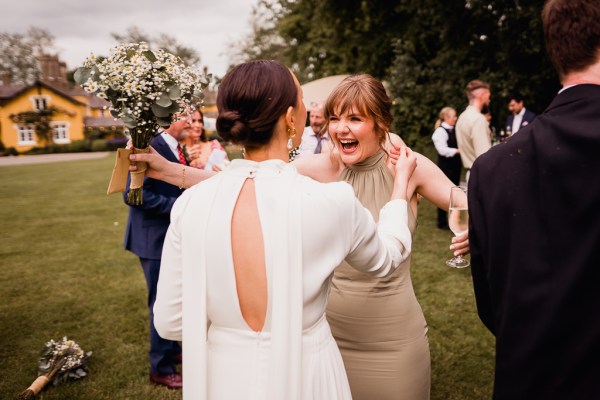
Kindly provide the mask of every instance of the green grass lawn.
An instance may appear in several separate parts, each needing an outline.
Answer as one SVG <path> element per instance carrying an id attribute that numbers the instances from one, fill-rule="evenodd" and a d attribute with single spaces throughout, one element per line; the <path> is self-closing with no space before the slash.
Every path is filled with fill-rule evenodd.
<path id="1" fill-rule="evenodd" d="M 83 380 L 44 391 L 38 399 L 51 400 L 151 399 L 180 399 L 181 393 L 148 384 L 148 322 L 145 281 L 137 257 L 122 249 L 127 210 L 119 195 L 105 196 L 114 157 L 102 159 L 0 168 L 0 216 L 2 236 L 0 243 L 0 377 L 0 399 L 10 399 L 29 385 L 36 376 L 37 360 L 45 342 L 52 338 L 68 337 L 78 342 L 84 350 L 94 351 L 89 366 L 90 374 Z M 413 282 L 429 325 L 429 338 L 432 356 L 432 399 L 491 399 L 493 369 L 493 339 L 477 318 L 469 271 L 448 269 L 443 262 L 451 255 L 447 248 L 451 234 L 435 229 L 435 209 L 425 201 L 420 204 L 418 231 L 413 252 Z"/>

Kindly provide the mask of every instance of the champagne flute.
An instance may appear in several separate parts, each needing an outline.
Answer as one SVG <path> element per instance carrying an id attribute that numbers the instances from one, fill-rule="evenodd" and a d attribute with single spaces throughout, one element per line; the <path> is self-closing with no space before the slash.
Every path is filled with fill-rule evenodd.
<path id="1" fill-rule="evenodd" d="M 463 186 L 455 186 L 451 188 L 449 209 L 448 214 L 448 220 L 451 231 L 457 236 L 467 231 L 468 227 L 468 217 L 467 188 Z M 465 259 L 460 255 L 446 261 L 447 266 L 457 268 L 464 268 L 470 265 L 469 261 Z"/>

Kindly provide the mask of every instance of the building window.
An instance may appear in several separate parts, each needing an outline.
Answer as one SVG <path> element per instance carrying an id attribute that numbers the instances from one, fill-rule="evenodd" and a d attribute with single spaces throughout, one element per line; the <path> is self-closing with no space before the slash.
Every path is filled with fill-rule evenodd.
<path id="1" fill-rule="evenodd" d="M 63 144 L 70 143 L 69 130 L 69 124 L 65 122 L 52 122 L 51 125 L 52 129 L 53 141 L 58 144 Z"/>
<path id="2" fill-rule="evenodd" d="M 18 145 L 35 145 L 36 143 L 35 137 L 34 130 L 33 126 L 27 125 L 17 126 L 18 140 Z"/>
<path id="3" fill-rule="evenodd" d="M 44 110 L 48 108 L 49 98 L 49 96 L 31 96 L 31 100 L 33 104 L 35 110 L 39 111 Z"/>

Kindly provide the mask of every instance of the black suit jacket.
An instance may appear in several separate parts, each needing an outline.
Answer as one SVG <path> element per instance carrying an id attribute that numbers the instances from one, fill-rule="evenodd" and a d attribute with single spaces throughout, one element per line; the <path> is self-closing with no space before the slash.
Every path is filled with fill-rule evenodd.
<path id="1" fill-rule="evenodd" d="M 126 229 L 124 245 L 126 249 L 131 251 L 142 258 L 160 259 L 164 240 L 170 221 L 170 214 L 172 206 L 182 192 L 178 187 L 156 179 L 145 177 L 143 191 L 143 204 L 136 206 L 130 206 L 129 216 Z M 169 161 L 179 162 L 163 138 L 160 135 L 153 139 L 151 145 L 155 150 Z M 129 188 L 129 181 L 128 179 L 127 190 L 124 194 L 125 201 Z"/>
<path id="2" fill-rule="evenodd" d="M 469 186 L 470 237 L 472 272 L 478 311 L 482 321 L 496 337 L 495 399 L 600 399 L 600 85 L 578 85 L 558 94 L 546 111 L 506 143 L 496 146 L 476 160 L 471 171 Z"/>
<path id="3" fill-rule="evenodd" d="M 525 109 L 525 113 L 524 114 L 521 122 L 519 126 L 519 131 L 526 126 L 533 122 L 537 115 L 533 112 L 527 109 Z M 510 126 L 511 131 L 515 115 L 511 113 L 508 117 L 507 120 L 506 124 L 507 130 L 507 132 Z"/>

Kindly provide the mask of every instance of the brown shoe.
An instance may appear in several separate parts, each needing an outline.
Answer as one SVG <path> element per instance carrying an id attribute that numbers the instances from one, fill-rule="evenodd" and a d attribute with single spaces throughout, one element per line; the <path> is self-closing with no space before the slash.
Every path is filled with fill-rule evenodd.
<path id="1" fill-rule="evenodd" d="M 160 375 L 150 374 L 150 381 L 156 384 L 165 386 L 170 389 L 182 389 L 182 374 L 176 374 L 164 375 Z"/>

